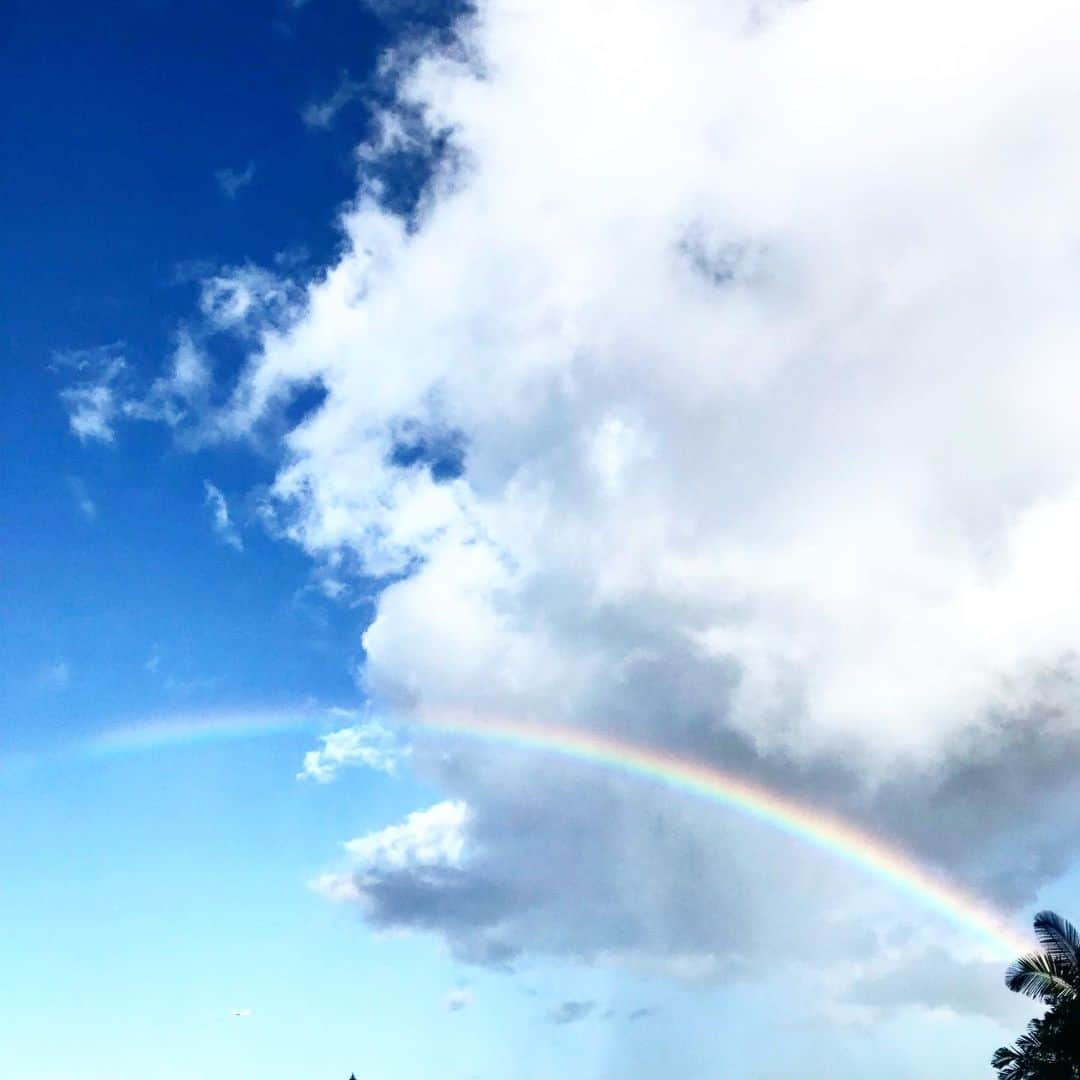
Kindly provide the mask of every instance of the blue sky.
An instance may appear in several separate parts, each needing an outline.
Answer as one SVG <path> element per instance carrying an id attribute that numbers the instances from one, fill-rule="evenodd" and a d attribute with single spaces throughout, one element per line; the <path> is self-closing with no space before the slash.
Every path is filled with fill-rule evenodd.
<path id="1" fill-rule="evenodd" d="M 215 679 L 232 685 L 226 695 L 283 697 L 348 691 L 339 650 L 356 632 L 356 622 L 298 597 L 306 581 L 303 562 L 284 546 L 264 544 L 265 569 L 223 558 L 206 532 L 203 478 L 244 489 L 266 476 L 267 464 L 246 453 L 224 453 L 215 461 L 178 452 L 165 433 L 148 425 L 131 428 L 117 451 L 82 448 L 68 436 L 49 359 L 58 352 L 121 341 L 133 365 L 154 369 L 192 303 L 189 264 L 270 260 L 278 251 L 300 249 L 323 258 L 335 245 L 334 207 L 351 193 L 349 145 L 365 122 L 361 108 L 351 114 L 352 130 L 310 133 L 299 119 L 302 106 L 332 90 L 347 62 L 363 71 L 385 31 L 353 4 L 327 5 L 317 25 L 262 5 L 192 8 L 182 20 L 171 5 L 130 4 L 105 21 L 81 5 L 16 5 L 5 18 L 5 129 L 10 149 L 3 182 L 13 257 L 5 261 L 6 438 L 10 439 L 5 496 L 18 502 L 21 536 L 9 547 L 8 610 L 24 616 L 14 629 L 4 694 L 31 737 L 44 734 L 36 709 L 52 709 L 33 684 L 38 674 L 67 663 L 79 702 L 108 702 L 107 709 L 146 708 L 170 677 L 178 688 Z M 252 183 L 230 200 L 215 181 L 215 171 L 256 162 Z M 260 582 L 271 565 L 283 588 L 267 591 Z M 266 686 L 264 657 L 276 654 L 274 686 Z M 161 651 L 161 667 L 155 678 L 144 666 Z M 283 642 L 309 641 L 303 658 Z M 280 624 L 283 636 L 272 643 L 265 631 Z"/>
<path id="2" fill-rule="evenodd" d="M 192 304 L 191 264 L 271 260 L 281 250 L 320 261 L 337 245 L 334 208 L 353 191 L 350 149 L 367 120 L 362 104 L 352 103 L 332 128 L 313 132 L 302 122 L 301 109 L 332 94 L 345 71 L 365 75 L 391 30 L 353 3 L 323 4 L 316 17 L 271 4 L 189 5 L 130 3 L 102 13 L 78 4 L 12 5 L 3 16 L 6 235 L 3 332 L 5 479 L 3 735 L 5 757 L 43 759 L 4 776 L 4 924 L 9 928 L 2 1056 L 6 1068 L 38 1076 L 297 1075 L 300 1065 L 336 1077 L 379 1057 L 363 1032 L 374 1003 L 404 1026 L 418 997 L 431 1024 L 453 1041 L 439 1004 L 458 976 L 428 950 L 418 966 L 406 944 L 392 958 L 345 922 L 329 919 L 306 891 L 311 838 L 389 821 L 421 795 L 405 782 L 372 784 L 362 794 L 305 788 L 292 781 L 308 739 L 295 734 L 261 745 L 203 747 L 100 763 L 64 756 L 72 743 L 109 726 L 199 710 L 357 701 L 354 667 L 366 608 L 341 609 L 312 593 L 306 559 L 255 530 L 240 555 L 215 537 L 205 503 L 204 480 L 241 492 L 266 479 L 271 464 L 247 450 L 191 455 L 153 425 L 133 426 L 114 448 L 84 447 L 71 438 L 51 363 L 56 352 L 118 342 L 139 369 L 156 369 Z M 255 163 L 251 181 L 230 199 L 215 174 Z M 419 984 L 390 1000 L 386 974 L 400 968 Z M 254 1028 L 230 1014 L 256 1000 Z"/>
<path id="3" fill-rule="evenodd" d="M 1076 168 L 1060 109 L 1077 77 L 1064 43 L 1078 16 L 1040 0 L 1019 37 L 1002 12 L 919 1 L 875 20 L 847 0 L 788 5 L 623 0 L 611 9 L 487 0 L 472 20 L 454 5 L 410 0 L 88 5 L 13 2 L 0 15 L 0 196 L 6 209 L 0 300 L 3 561 L 0 576 L 0 924 L 6 929 L 0 1022 L 1 1071 L 36 1077 L 462 1078 L 976 1077 L 1032 1011 L 1001 987 L 1002 958 L 902 895 L 762 825 L 621 775 L 426 731 L 423 719 L 453 710 L 598 731 L 729 770 L 877 832 L 1022 927 L 1039 904 L 1077 910 L 1075 667 L 1079 459 L 1071 406 Z"/>

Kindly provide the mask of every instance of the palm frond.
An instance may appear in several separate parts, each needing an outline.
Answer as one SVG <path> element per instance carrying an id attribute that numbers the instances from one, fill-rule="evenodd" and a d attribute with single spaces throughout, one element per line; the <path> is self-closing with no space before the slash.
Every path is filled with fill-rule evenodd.
<path id="1" fill-rule="evenodd" d="M 998 1071 L 999 1080 L 1013 1080 L 1022 1076 L 1022 1071 L 1024 1064 L 1020 1055 L 1011 1047 L 1001 1047 L 995 1053 L 991 1061 L 992 1068 Z"/>
<path id="2" fill-rule="evenodd" d="M 1004 1046 L 997 1049 L 994 1054 L 991 1063 L 993 1068 L 1001 1070 L 1011 1066 L 1015 1067 L 1021 1061 L 1022 1056 L 1017 1048 L 1010 1046 Z"/>
<path id="3" fill-rule="evenodd" d="M 999 1047 L 992 1057 L 991 1066 L 998 1071 L 998 1080 L 1047 1080 L 1060 1074 L 1056 1071 L 1050 1072 L 1056 1059 L 1056 1048 L 1046 1041 L 1046 1036 L 1051 1033 L 1046 1030 L 1046 1018 L 1036 1019 L 1029 1021 L 1025 1032 L 1017 1038 L 1015 1045 Z"/>
<path id="4" fill-rule="evenodd" d="M 1080 958 L 1080 932 L 1067 920 L 1052 911 L 1046 910 L 1036 914 L 1033 921 L 1035 933 L 1041 945 L 1050 955 L 1067 962 L 1076 967 Z"/>
<path id="5" fill-rule="evenodd" d="M 1005 977 L 1006 986 L 1011 990 L 1048 1003 L 1071 1000 L 1077 996 L 1077 972 L 1074 966 L 1050 954 L 1033 953 L 1021 957 L 1008 968 Z"/>

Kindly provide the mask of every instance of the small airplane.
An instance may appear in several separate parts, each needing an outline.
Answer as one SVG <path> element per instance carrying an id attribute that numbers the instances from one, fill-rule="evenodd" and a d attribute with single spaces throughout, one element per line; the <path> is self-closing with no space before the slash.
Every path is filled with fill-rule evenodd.
<path id="1" fill-rule="evenodd" d="M 247 1008 L 243 1009 L 236 1009 L 232 1010 L 232 1015 L 235 1017 L 249 1017 L 251 1014 L 251 1009 Z"/>

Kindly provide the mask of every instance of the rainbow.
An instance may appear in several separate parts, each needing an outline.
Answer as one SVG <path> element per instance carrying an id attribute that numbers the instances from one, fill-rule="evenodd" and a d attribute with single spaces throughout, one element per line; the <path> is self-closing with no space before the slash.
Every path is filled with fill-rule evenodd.
<path id="1" fill-rule="evenodd" d="M 458 713 L 426 711 L 414 719 L 423 729 L 558 755 L 639 778 L 703 798 L 768 825 L 843 860 L 888 885 L 1010 958 L 1032 951 L 1032 942 L 1013 927 L 1006 917 L 893 844 L 826 811 L 798 801 L 744 777 L 660 749 L 629 742 L 614 735 L 514 719 Z M 78 756 L 97 758 L 123 756 L 194 744 L 234 742 L 324 727 L 328 718 L 351 719 L 344 711 L 339 718 L 301 706 L 293 709 L 242 710 L 172 716 L 99 732 L 73 748 Z M 51 755 L 35 755 L 29 758 L 7 758 L 2 761 L 12 771 Z"/>
<path id="2" fill-rule="evenodd" d="M 116 757 L 193 744 L 221 743 L 254 739 L 311 728 L 318 719 L 310 708 L 291 709 L 256 709 L 224 710 L 164 716 L 126 726 L 114 727 L 95 734 L 80 744 L 79 751 L 88 757 Z"/>
<path id="3" fill-rule="evenodd" d="M 303 731 L 325 732 L 329 721 L 355 721 L 356 714 L 348 710 L 316 709 L 307 704 L 292 708 L 252 708 L 205 710 L 155 716 L 138 722 L 105 728 L 78 740 L 31 752 L 0 754 L 0 778 L 24 775 L 40 766 L 70 759 L 100 760 L 149 754 L 162 750 L 199 745 L 232 743 Z"/>
<path id="4" fill-rule="evenodd" d="M 527 750 L 556 754 L 640 778 L 705 799 L 762 822 L 845 861 L 894 888 L 1009 958 L 1032 951 L 1032 942 L 1017 931 L 1003 915 L 918 862 L 900 848 L 825 811 L 803 804 L 757 783 L 691 759 L 603 734 L 562 726 L 551 726 L 525 721 L 460 714 L 427 713 L 417 718 L 420 727 L 451 734 L 491 741 Z"/>

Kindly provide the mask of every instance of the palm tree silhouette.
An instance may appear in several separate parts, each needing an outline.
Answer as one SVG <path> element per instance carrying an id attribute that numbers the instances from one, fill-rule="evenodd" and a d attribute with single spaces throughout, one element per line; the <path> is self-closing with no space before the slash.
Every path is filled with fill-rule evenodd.
<path id="1" fill-rule="evenodd" d="M 1007 988 L 1041 1001 L 1049 1007 L 1045 1015 L 1029 1022 L 1027 1030 L 1012 1046 L 1000 1047 L 993 1056 L 991 1064 L 998 1072 L 998 1080 L 1080 1080 L 1080 933 L 1066 920 L 1052 911 L 1041 911 L 1034 918 L 1035 934 L 1044 951 L 1023 955 L 1008 968 L 1005 978 Z"/>
<path id="2" fill-rule="evenodd" d="M 1077 1018 L 1075 1008 L 1064 1004 L 1050 1010 L 1043 1018 L 1030 1020 L 1026 1033 L 1018 1038 L 1015 1045 L 998 1048 L 991 1061 L 992 1067 L 998 1070 L 998 1080 L 1076 1080 L 1080 1075 L 1077 1053 Z"/>
<path id="3" fill-rule="evenodd" d="M 1075 1000 L 1080 989 L 1080 935 L 1070 922 L 1051 911 L 1041 911 L 1034 918 L 1034 931 L 1044 951 L 1023 956 L 1013 963 L 1006 972 L 1005 981 L 1008 988 L 1049 1004 Z"/>

